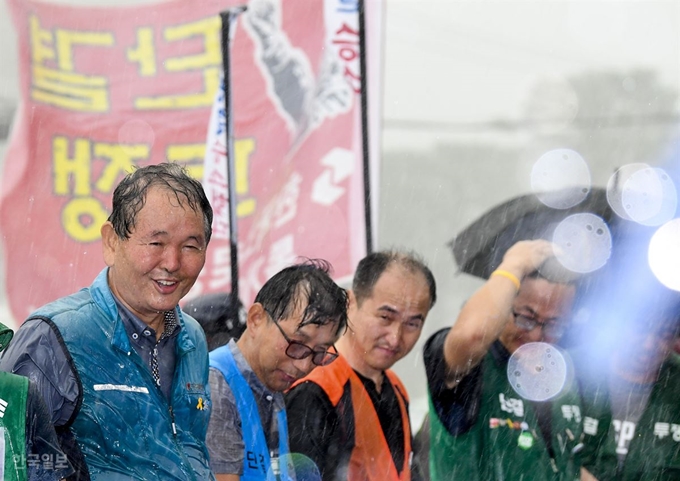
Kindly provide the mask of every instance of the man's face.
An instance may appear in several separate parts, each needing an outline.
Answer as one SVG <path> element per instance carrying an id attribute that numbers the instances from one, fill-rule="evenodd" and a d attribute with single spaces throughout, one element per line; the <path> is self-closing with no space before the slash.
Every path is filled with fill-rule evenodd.
<path id="1" fill-rule="evenodd" d="M 288 389 L 294 382 L 310 373 L 315 366 L 312 361 L 312 356 L 297 360 L 287 356 L 286 351 L 289 345 L 281 331 L 291 340 L 304 344 L 314 351 L 326 351 L 338 340 L 337 322 L 330 322 L 324 325 L 308 324 L 300 328 L 300 325 L 305 305 L 298 306 L 290 317 L 280 320 L 277 326 L 271 318 L 258 303 L 251 308 L 248 316 L 257 316 L 255 326 L 249 318 L 248 335 L 255 335 L 255 344 L 258 348 L 251 358 L 251 367 L 257 376 L 269 390 L 276 392 Z"/>
<path id="2" fill-rule="evenodd" d="M 411 272 L 398 265 L 391 265 L 382 274 L 374 286 L 371 297 L 367 298 L 359 305 L 352 292 L 350 299 L 350 307 L 348 312 L 350 345 L 357 355 L 353 357 L 363 363 L 363 366 L 353 366 L 362 373 L 379 372 L 387 369 L 410 352 L 418 340 L 430 307 L 430 292 L 424 276 L 419 272 Z"/>
<path id="3" fill-rule="evenodd" d="M 553 283 L 541 278 L 528 278 L 522 281 L 520 290 L 513 303 L 513 311 L 499 339 L 508 351 L 512 354 L 521 346 L 530 342 L 543 342 L 554 343 L 558 341 L 557 337 L 552 337 L 545 332 L 544 327 L 552 325 L 565 327 L 570 317 L 575 293 L 575 286 Z M 516 324 L 514 314 L 537 321 L 536 327 L 530 330 L 523 329 Z"/>
<path id="4" fill-rule="evenodd" d="M 137 214 L 134 230 L 128 239 L 120 239 L 115 233 L 111 224 L 107 222 L 102 228 L 103 247 L 105 262 L 110 267 L 108 281 L 115 296 L 132 312 L 147 324 L 158 319 L 159 313 L 173 309 L 194 284 L 205 262 L 206 250 L 205 229 L 203 215 L 193 210 L 187 205 L 180 205 L 175 195 L 168 190 L 158 187 L 152 187 L 147 192 L 145 205 Z"/>
<path id="5" fill-rule="evenodd" d="M 624 328 L 624 346 L 616 352 L 619 356 L 618 365 L 626 370 L 628 375 L 645 377 L 646 374 L 657 372 L 661 365 L 672 351 L 677 338 L 675 325 L 671 322 L 654 325 L 630 325 Z"/>

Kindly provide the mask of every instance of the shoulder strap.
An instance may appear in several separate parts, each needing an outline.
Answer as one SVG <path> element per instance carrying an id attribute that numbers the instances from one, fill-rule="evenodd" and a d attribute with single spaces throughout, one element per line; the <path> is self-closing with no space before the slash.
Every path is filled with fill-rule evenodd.
<path id="1" fill-rule="evenodd" d="M 61 347 L 67 362 L 74 376 L 78 389 L 78 396 L 76 400 L 75 406 L 72 414 L 65 424 L 58 427 L 58 429 L 68 429 L 75 420 L 78 415 L 82 405 L 83 397 L 83 389 L 82 382 L 77 369 L 75 363 L 59 329 L 52 320 L 53 319 L 43 316 L 32 316 L 25 321 L 34 320 L 40 320 L 46 323 L 50 327 Z"/>
<path id="2" fill-rule="evenodd" d="M 228 345 L 224 345 L 209 353 L 209 362 L 210 366 L 219 370 L 227 382 L 235 398 L 236 406 L 240 416 L 245 453 L 242 479 L 254 478 L 258 476 L 266 476 L 271 464 L 270 456 L 257 404 L 251 388 L 239 369 Z M 283 421 L 279 416 L 279 440 L 283 437 L 281 431 L 283 423 L 287 446 L 287 422 L 284 409 L 283 414 Z"/>
<path id="3" fill-rule="evenodd" d="M 333 407 L 337 406 L 343 394 L 343 390 L 353 371 L 343 356 L 341 354 L 337 359 L 327 366 L 321 366 L 314 368 L 310 374 L 294 383 L 291 387 L 293 387 L 304 382 L 313 382 L 322 388 L 327 395 Z"/>

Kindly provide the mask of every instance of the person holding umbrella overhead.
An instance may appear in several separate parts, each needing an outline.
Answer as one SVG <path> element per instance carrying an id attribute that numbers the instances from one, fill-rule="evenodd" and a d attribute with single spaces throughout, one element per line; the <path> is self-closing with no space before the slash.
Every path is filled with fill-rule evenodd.
<path id="1" fill-rule="evenodd" d="M 535 403 L 522 398 L 514 392 L 506 376 L 509 357 L 524 344 L 541 341 L 553 343 L 558 340 L 570 315 L 575 295 L 574 277 L 558 269 L 538 269 L 554 256 L 553 245 L 545 240 L 519 241 L 508 249 L 499 265 L 486 282 L 465 304 L 453 326 L 439 331 L 428 340 L 424 350 L 430 402 L 430 435 L 429 460 L 430 476 L 433 481 L 454 480 L 547 480 L 575 479 L 579 477 L 580 463 L 578 458 L 581 415 L 578 394 L 571 387 L 551 402 Z"/>

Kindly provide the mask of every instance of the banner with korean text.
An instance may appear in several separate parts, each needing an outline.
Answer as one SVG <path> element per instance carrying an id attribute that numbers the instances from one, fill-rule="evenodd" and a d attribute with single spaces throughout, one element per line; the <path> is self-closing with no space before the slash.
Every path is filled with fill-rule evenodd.
<path id="1" fill-rule="evenodd" d="M 209 118 L 221 86 L 220 11 L 244 2 L 208 0 L 197 2 L 179 0 L 134 7 L 83 8 L 19 0 L 9 0 L 18 36 L 22 99 L 5 159 L 0 196 L 0 214 L 7 295 L 13 316 L 19 322 L 37 306 L 88 285 L 103 265 L 99 229 L 109 215 L 112 192 L 118 182 L 131 168 L 169 160 L 181 163 L 212 192 L 216 234 L 208 250 L 206 267 L 188 298 L 203 293 L 230 290 L 229 244 L 223 233 L 227 190 L 215 191 L 215 186 L 224 187 L 227 172 L 216 167 L 225 155 L 219 107 L 209 128 Z M 251 0 L 237 23 L 231 49 L 231 83 L 232 87 L 241 298 L 247 305 L 268 277 L 300 256 L 327 259 L 333 266 L 336 279 L 350 276 L 358 260 L 365 254 L 363 171 L 358 22 L 358 0 Z M 366 2 L 369 64 L 379 66 L 381 6 L 379 1 Z M 367 76 L 378 93 L 379 69 Z M 377 138 L 376 107 L 371 132 Z M 377 161 L 373 161 L 373 183 L 377 178 Z M 377 160 L 377 142 L 371 148 Z"/>

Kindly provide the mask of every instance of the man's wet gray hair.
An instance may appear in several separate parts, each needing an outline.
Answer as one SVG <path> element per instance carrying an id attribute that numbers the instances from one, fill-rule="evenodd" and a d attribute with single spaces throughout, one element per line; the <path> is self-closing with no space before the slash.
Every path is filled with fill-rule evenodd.
<path id="1" fill-rule="evenodd" d="M 178 164 L 170 162 L 138 168 L 126 176 L 115 189 L 113 196 L 113 207 L 112 212 L 108 219 L 112 224 L 115 231 L 119 238 L 128 239 L 135 227 L 136 216 L 145 205 L 147 192 L 152 187 L 160 187 L 167 190 L 175 195 L 179 204 L 183 206 L 187 206 L 196 212 L 201 212 L 204 219 L 206 245 L 210 241 L 212 230 L 213 211 L 202 186 L 200 182 L 189 175 L 184 167 Z"/>

